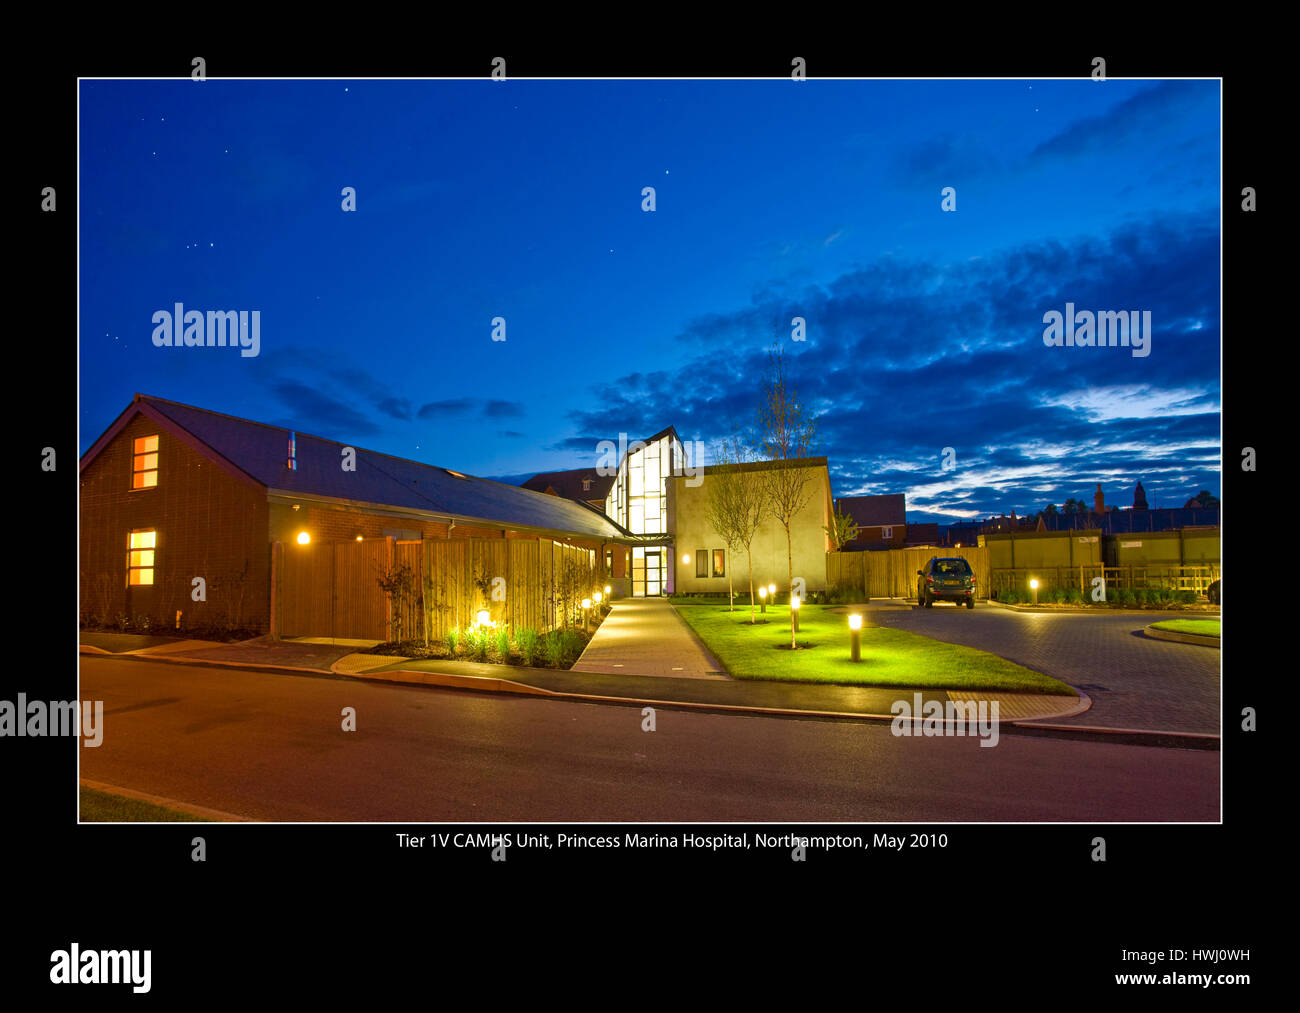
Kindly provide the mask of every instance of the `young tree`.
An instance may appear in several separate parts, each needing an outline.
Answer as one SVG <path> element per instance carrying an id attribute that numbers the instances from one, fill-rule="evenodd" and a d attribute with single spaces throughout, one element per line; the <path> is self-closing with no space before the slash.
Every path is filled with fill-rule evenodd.
<path id="1" fill-rule="evenodd" d="M 747 466 L 753 456 L 738 433 L 734 432 L 732 436 L 716 444 L 713 453 L 715 463 L 705 478 L 709 484 L 706 511 L 707 520 L 731 551 L 740 546 L 746 550 L 749 578 L 751 613 L 750 623 L 754 625 L 754 583 L 752 563 L 752 543 L 764 516 L 766 487 L 761 473 Z M 729 592 L 732 588 L 733 568 L 728 566 Z M 731 596 L 730 609 L 734 611 L 734 592 Z"/>
<path id="2" fill-rule="evenodd" d="M 769 370 L 764 382 L 762 400 L 759 411 L 758 429 L 765 454 L 776 465 L 760 472 L 765 476 L 766 498 L 769 512 L 780 523 L 786 534 L 788 571 L 787 588 L 793 583 L 791 526 L 796 515 L 807 503 L 815 490 L 812 469 L 789 467 L 783 464 L 810 456 L 815 441 L 816 419 L 810 410 L 799 402 L 797 392 L 788 382 L 782 348 L 775 347 L 769 357 Z M 796 644 L 792 621 L 792 650 Z"/>
<path id="3" fill-rule="evenodd" d="M 830 524 L 824 525 L 823 529 L 838 551 L 846 544 L 856 537 L 860 529 L 855 520 L 849 515 L 842 513 L 837 505 Z"/>

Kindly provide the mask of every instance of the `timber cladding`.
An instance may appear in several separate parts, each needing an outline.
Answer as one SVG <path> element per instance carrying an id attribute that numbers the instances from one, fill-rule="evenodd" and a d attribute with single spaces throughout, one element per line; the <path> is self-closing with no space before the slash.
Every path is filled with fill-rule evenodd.
<path id="1" fill-rule="evenodd" d="M 579 602 L 596 588 L 599 575 L 595 551 L 543 539 L 453 539 L 412 541 L 386 538 L 351 541 L 276 544 L 275 591 L 278 634 L 289 637 L 307 635 L 388 641 L 392 639 L 441 640 L 449 630 L 472 627 L 480 610 L 487 609 L 493 624 L 506 625 L 512 634 L 526 627 L 541 631 L 582 622 Z"/>
<path id="2" fill-rule="evenodd" d="M 268 620 L 268 580 L 270 549 L 266 536 L 268 509 L 264 490 L 254 482 L 237 478 L 145 416 L 134 418 L 82 471 L 80 477 L 80 565 L 82 614 L 111 624 L 117 615 L 148 616 L 164 627 L 174 627 L 176 611 L 182 611 L 185 625 L 223 624 L 265 630 Z M 128 544 L 131 531 L 154 531 L 153 584 L 128 587 Z M 157 486 L 133 490 L 134 440 L 157 435 Z M 204 578 L 206 602 L 193 600 L 195 577 Z"/>
<path id="3" fill-rule="evenodd" d="M 929 546 L 875 551 L 831 552 L 826 554 L 826 587 L 859 591 L 869 598 L 915 597 L 917 587 L 917 571 L 923 569 L 931 558 L 961 557 L 967 560 L 975 575 L 975 592 L 977 597 L 986 597 L 989 590 L 990 571 L 988 548 L 965 546 L 959 549 Z"/>

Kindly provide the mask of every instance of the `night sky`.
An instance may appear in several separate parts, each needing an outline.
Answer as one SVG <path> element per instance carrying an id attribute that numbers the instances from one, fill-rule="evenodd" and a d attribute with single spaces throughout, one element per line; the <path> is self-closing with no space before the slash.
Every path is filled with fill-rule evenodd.
<path id="1" fill-rule="evenodd" d="M 536 472 L 595 465 L 598 440 L 645 437 L 673 423 L 683 439 L 709 442 L 754 419 L 767 349 L 780 342 L 798 395 L 815 409 L 836 496 L 905 492 L 909 521 L 954 521 L 1084 498 L 1101 482 L 1109 503 L 1128 505 L 1140 478 L 1151 506 L 1180 506 L 1202 488 L 1220 492 L 1219 82 L 1068 81 L 924 82 L 158 81 L 80 84 L 80 422 L 83 453 L 139 391 L 487 477 L 517 482 Z M 1045 348 L 1043 315 L 1072 301 L 1078 310 L 1150 310 L 1152 354 L 1135 358 L 1127 348 Z M 153 314 L 180 302 L 188 309 L 261 311 L 260 355 L 225 348 L 155 348 Z M 793 316 L 807 319 L 807 340 L 791 341 Z M 941 189 L 956 188 L 956 212 L 941 211 Z M 656 211 L 641 211 L 644 186 L 656 187 Z M 340 210 L 345 186 L 356 188 L 356 212 Z M 492 318 L 506 318 L 506 341 L 492 341 Z M 956 470 L 941 469 L 944 447 L 955 449 Z"/>

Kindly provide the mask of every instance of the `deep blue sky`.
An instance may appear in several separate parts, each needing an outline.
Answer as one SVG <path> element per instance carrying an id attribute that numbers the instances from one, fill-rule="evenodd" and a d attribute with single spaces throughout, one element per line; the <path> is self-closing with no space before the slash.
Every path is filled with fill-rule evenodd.
<path id="1" fill-rule="evenodd" d="M 1203 487 L 1219 493 L 1219 82 L 1026 82 L 388 82 L 83 82 L 81 86 L 81 440 L 83 452 L 139 391 L 489 477 L 595 465 L 597 440 L 644 437 L 674 423 L 683 439 L 711 441 L 753 418 L 768 347 L 783 344 L 798 394 L 816 408 L 836 495 L 906 492 L 909 520 L 959 520 L 1104 492 L 1124 506 L 1141 478 L 1152 506 L 1178 506 Z M 261 310 L 261 355 L 248 359 L 229 349 L 154 348 L 152 314 L 180 300 L 189 309 Z M 1080 309 L 1152 311 L 1153 351 L 1044 347 L 1042 315 L 1070 301 Z M 807 318 L 807 341 L 791 342 L 789 320 Z M 357 188 L 357 212 L 340 210 L 342 187 Z M 642 187 L 657 187 L 657 211 L 641 211 Z M 940 210 L 944 186 L 957 188 L 957 212 Z M 507 341 L 491 341 L 490 320 L 506 317 Z M 956 449 L 956 471 L 939 467 L 946 446 Z"/>

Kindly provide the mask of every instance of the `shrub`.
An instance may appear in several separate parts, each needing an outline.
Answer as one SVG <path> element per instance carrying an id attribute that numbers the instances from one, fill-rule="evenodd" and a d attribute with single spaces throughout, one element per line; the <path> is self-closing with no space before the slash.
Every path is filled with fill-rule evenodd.
<path id="1" fill-rule="evenodd" d="M 136 615 L 133 620 L 132 625 L 139 633 L 147 634 L 152 630 L 158 627 L 148 615 Z"/>
<path id="2" fill-rule="evenodd" d="M 1130 606 L 1134 604 L 1134 594 L 1130 589 L 1122 588 L 1112 593 L 1113 605 L 1120 607 Z"/>
<path id="3" fill-rule="evenodd" d="M 1070 604 L 1076 605 L 1080 605 L 1084 603 L 1084 599 L 1083 594 L 1079 588 L 1070 588 L 1067 595 L 1067 599 Z"/>
<path id="4" fill-rule="evenodd" d="M 510 640 L 508 630 L 503 626 L 496 632 L 495 643 L 496 653 L 499 659 L 503 663 L 509 663 L 510 655 Z"/>
<path id="5" fill-rule="evenodd" d="M 585 646 L 585 642 L 582 636 L 572 629 L 561 632 L 559 650 L 559 661 L 560 667 L 569 668 L 581 654 Z"/>
<path id="6" fill-rule="evenodd" d="M 490 643 L 491 635 L 486 628 L 478 628 L 467 633 L 466 640 L 468 652 L 475 662 L 486 662 Z"/>
<path id="7" fill-rule="evenodd" d="M 1198 597 L 1195 591 L 1188 590 L 1178 590 L 1176 599 L 1179 604 L 1193 604 Z"/>
<path id="8" fill-rule="evenodd" d="M 1057 604 L 1066 604 L 1069 597 L 1068 591 L 1062 588 L 1057 588 L 1052 593 L 1053 600 Z"/>
<path id="9" fill-rule="evenodd" d="M 1134 600 L 1134 604 L 1139 607 L 1145 607 L 1148 603 L 1148 592 L 1144 589 L 1137 589 L 1133 592 Z"/>
<path id="10" fill-rule="evenodd" d="M 550 667 L 559 667 L 561 655 L 560 638 L 560 631 L 554 629 L 547 632 L 541 639 L 541 656 Z"/>
<path id="11" fill-rule="evenodd" d="M 445 636 L 445 640 L 447 648 L 448 656 L 452 658 L 456 658 L 460 635 L 458 630 L 453 628 L 446 631 Z"/>
<path id="12" fill-rule="evenodd" d="M 521 655 L 523 664 L 530 667 L 535 666 L 539 652 L 539 637 L 535 629 L 529 628 L 524 628 L 517 633 L 516 641 Z"/>
<path id="13" fill-rule="evenodd" d="M 1018 604 L 1021 599 L 1020 592 L 1014 589 L 1003 592 L 999 595 L 1000 600 L 1008 604 Z"/>

